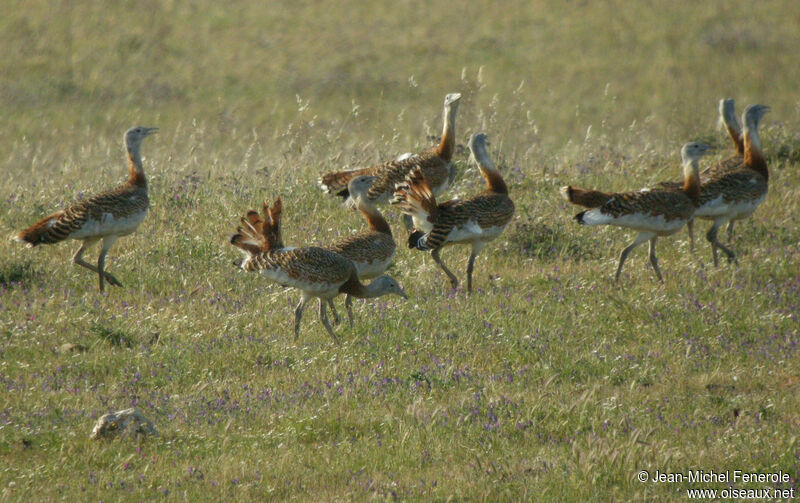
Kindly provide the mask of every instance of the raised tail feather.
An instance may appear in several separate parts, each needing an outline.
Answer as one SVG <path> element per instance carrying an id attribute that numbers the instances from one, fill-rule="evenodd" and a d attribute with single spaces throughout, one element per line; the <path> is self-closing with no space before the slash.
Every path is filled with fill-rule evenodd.
<path id="1" fill-rule="evenodd" d="M 50 244 L 57 243 L 66 239 L 67 235 L 63 232 L 59 232 L 59 228 L 54 228 L 64 214 L 64 211 L 59 211 L 46 217 L 29 227 L 13 235 L 12 239 L 22 243 L 26 243 L 32 247 L 42 244 Z"/>
<path id="2" fill-rule="evenodd" d="M 230 243 L 252 255 L 283 247 L 280 221 L 282 210 L 282 200 L 278 197 L 270 209 L 268 202 L 264 201 L 262 208 L 263 218 L 254 210 L 249 210 L 245 216 L 240 219 L 241 224 L 234 235 L 230 239 Z"/>
<path id="3" fill-rule="evenodd" d="M 282 203 L 281 198 L 278 197 L 270 209 L 265 201 L 262 209 L 265 215 L 269 214 L 269 225 L 264 228 L 262 232 L 268 244 L 269 249 L 274 249 L 283 248 L 284 246 L 282 239 L 281 225 Z"/>
<path id="4" fill-rule="evenodd" d="M 596 208 L 601 206 L 613 197 L 613 195 L 608 193 L 589 189 L 583 189 L 570 186 L 564 186 L 560 188 L 560 192 L 563 198 L 570 203 L 588 208 Z"/>
<path id="5" fill-rule="evenodd" d="M 425 178 L 420 168 L 416 167 L 406 175 L 404 182 L 398 183 L 395 187 L 395 193 L 391 204 L 396 205 L 400 208 L 403 213 L 419 219 L 434 222 L 438 211 L 436 200 L 428 182 Z"/>

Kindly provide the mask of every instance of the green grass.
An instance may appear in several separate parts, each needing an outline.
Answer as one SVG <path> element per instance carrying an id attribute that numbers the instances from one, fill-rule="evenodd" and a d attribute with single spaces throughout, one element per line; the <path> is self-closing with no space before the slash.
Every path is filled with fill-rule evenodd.
<path id="1" fill-rule="evenodd" d="M 143 148 L 153 203 L 139 232 L 116 243 L 106 264 L 124 286 L 99 295 L 96 275 L 70 264 L 76 243 L 29 250 L 7 240 L 0 241 L 0 501 L 265 500 L 682 500 L 695 483 L 638 483 L 638 471 L 788 471 L 794 488 L 800 473 L 799 324 L 800 107 L 797 96 L 800 9 L 787 0 L 764 5 L 738 1 L 724 3 L 568 2 L 471 2 L 469 6 L 413 2 L 219 4 L 214 2 L 10 3 L 0 21 L 0 157 L 0 225 L 7 235 L 84 194 L 108 188 L 125 178 L 122 132 L 133 124 L 162 128 Z M 391 272 L 411 296 L 356 303 L 357 325 L 336 327 L 343 345 L 333 345 L 312 308 L 307 309 L 298 344 L 292 340 L 293 307 L 299 296 L 236 269 L 237 251 L 225 242 L 243 213 L 266 198 L 284 197 L 284 238 L 289 245 L 328 244 L 364 226 L 360 218 L 320 192 L 314 181 L 323 170 L 363 165 L 429 145 L 440 130 L 443 94 L 456 91 L 464 94 L 457 121 L 459 144 L 472 132 L 485 131 L 517 205 L 515 221 L 476 261 L 474 296 L 451 291 L 430 257 L 401 246 Z M 771 171 L 770 194 L 753 218 L 737 224 L 734 242 L 741 266 L 712 267 L 703 223 L 697 224 L 698 254 L 690 254 L 685 233 L 658 241 L 664 285 L 657 283 L 641 248 L 631 255 L 618 285 L 612 281 L 618 252 L 634 238 L 620 229 L 578 227 L 556 189 L 566 183 L 621 191 L 679 177 L 678 150 L 684 142 L 700 138 L 728 151 L 728 141 L 716 125 L 716 102 L 723 97 L 773 106 L 761 131 Z M 89 441 L 93 422 L 105 411 L 138 406 L 161 432 L 157 439 Z M 448 195 L 467 196 L 482 187 L 475 167 L 460 153 L 458 182 Z M 468 250 L 460 246 L 443 252 L 445 262 L 463 279 Z M 404 237 L 395 208 L 385 209 L 400 242 Z"/>

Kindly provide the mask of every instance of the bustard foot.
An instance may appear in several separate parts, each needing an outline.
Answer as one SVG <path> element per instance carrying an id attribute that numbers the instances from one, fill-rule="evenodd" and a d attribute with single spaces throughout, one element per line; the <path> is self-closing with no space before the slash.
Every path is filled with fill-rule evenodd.
<path id="1" fill-rule="evenodd" d="M 121 282 L 116 279 L 113 275 L 105 271 L 104 276 L 105 280 L 110 284 L 114 286 L 121 287 L 123 286 Z"/>

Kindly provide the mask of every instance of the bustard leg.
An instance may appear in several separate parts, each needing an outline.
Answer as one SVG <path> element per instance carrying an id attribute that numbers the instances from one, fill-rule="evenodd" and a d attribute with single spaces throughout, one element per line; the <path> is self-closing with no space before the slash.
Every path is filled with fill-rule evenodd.
<path id="1" fill-rule="evenodd" d="M 295 320 L 294 329 L 295 335 L 294 339 L 297 341 L 299 334 L 300 325 L 303 312 L 306 303 L 310 297 L 304 294 L 303 294 L 295 310 Z"/>
<path id="2" fill-rule="evenodd" d="M 98 242 L 99 242 L 100 238 L 90 238 L 82 241 L 80 248 L 76 252 L 73 257 L 73 262 L 78 265 L 86 268 L 98 274 L 98 269 L 94 265 L 87 262 L 83 260 L 83 255 L 85 251 Z"/>
<path id="3" fill-rule="evenodd" d="M 81 266 L 99 274 L 100 272 L 98 267 L 83 260 L 83 254 L 93 245 L 100 241 L 100 238 L 91 238 L 83 240 L 82 244 L 73 257 L 73 262 L 77 265 Z M 110 284 L 117 286 L 122 286 L 120 282 L 112 275 L 108 273 L 103 274 Z M 103 289 L 101 286 L 101 292 Z"/>
<path id="4" fill-rule="evenodd" d="M 615 276 L 615 281 L 618 281 L 624 263 L 628 255 L 635 247 L 644 242 L 654 237 L 653 233 L 646 232 L 642 232 L 638 234 L 633 243 L 624 249 L 622 251 L 619 258 L 619 264 Z"/>
<path id="5" fill-rule="evenodd" d="M 454 274 L 443 264 L 439 255 L 441 248 L 436 248 L 438 249 L 433 250 L 431 255 L 434 260 L 445 273 L 448 277 L 451 283 L 451 286 L 454 290 L 458 285 L 458 280 Z"/>
<path id="6" fill-rule="evenodd" d="M 351 330 L 354 326 L 354 319 L 352 307 L 353 302 L 352 297 L 351 295 L 347 294 L 346 296 L 345 305 L 347 310 L 348 318 Z"/>
<path id="7" fill-rule="evenodd" d="M 472 245 L 472 249 L 471 254 L 469 258 L 467 269 L 467 293 L 471 295 L 472 289 L 472 277 L 474 266 L 474 262 L 476 258 L 482 249 L 485 243 L 481 241 L 475 241 Z"/>
<path id="8" fill-rule="evenodd" d="M 657 259 L 656 255 L 656 251 L 657 237 L 652 237 L 649 242 L 649 259 L 660 282 L 663 283 L 663 278 L 659 268 Z"/>
<path id="9" fill-rule="evenodd" d="M 327 302 L 328 302 L 328 306 L 330 307 L 333 317 L 333 324 L 337 326 L 340 322 L 340 318 L 337 311 L 336 310 L 333 299 L 329 299 Z"/>
<path id="10" fill-rule="evenodd" d="M 335 343 L 339 344 L 339 341 L 334 333 L 327 316 L 327 303 L 324 299 L 320 298 L 319 304 L 320 312 L 319 311 L 321 321 L 330 335 L 333 339 Z"/>
<path id="11" fill-rule="evenodd" d="M 107 236 L 104 237 L 97 265 L 99 277 L 99 285 L 101 293 L 104 289 L 104 278 L 108 278 L 109 283 L 116 286 L 123 286 L 109 273 L 105 273 L 104 268 L 106 255 L 117 239 L 117 236 Z"/>
<path id="12" fill-rule="evenodd" d="M 731 220 L 728 225 L 727 230 L 728 240 L 729 244 L 733 239 L 734 223 L 735 221 Z"/>
<path id="13" fill-rule="evenodd" d="M 708 241 L 712 244 L 712 250 L 714 266 L 718 267 L 717 247 L 727 255 L 729 262 L 737 263 L 735 253 L 723 245 L 718 240 L 718 229 L 724 224 L 724 220 L 715 220 L 712 226 L 709 230 L 706 236 Z"/>
<path id="14" fill-rule="evenodd" d="M 695 245 L 693 229 L 693 219 L 689 219 L 687 223 L 687 230 L 689 235 L 690 247 L 690 252 L 693 253 L 695 252 Z"/>

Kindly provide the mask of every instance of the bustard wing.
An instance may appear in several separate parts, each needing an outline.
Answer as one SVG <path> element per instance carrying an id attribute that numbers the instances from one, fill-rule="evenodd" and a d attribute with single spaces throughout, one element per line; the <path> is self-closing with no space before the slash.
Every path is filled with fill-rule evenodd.
<path id="1" fill-rule="evenodd" d="M 744 168 L 726 172 L 721 171 L 701 185 L 700 204 L 704 205 L 709 203 L 720 202 L 734 203 L 744 201 L 760 199 L 767 191 L 767 182 L 762 175 L 750 169 Z"/>
<path id="2" fill-rule="evenodd" d="M 80 239 L 97 236 L 113 235 L 117 232 L 128 233 L 139 224 L 141 216 L 149 209 L 149 200 L 146 188 L 126 183 L 114 189 L 97 194 L 87 199 L 77 201 L 65 209 L 52 214 L 17 234 L 16 239 L 33 245 L 57 243 L 66 239 Z"/>
<path id="3" fill-rule="evenodd" d="M 421 249 L 436 249 L 444 246 L 447 242 L 466 241 L 473 239 L 479 240 L 488 232 L 495 232 L 505 227 L 510 221 L 513 216 L 515 208 L 512 200 L 506 194 L 483 193 L 464 200 L 453 200 L 440 204 L 432 230 L 424 236 Z"/>
<path id="4" fill-rule="evenodd" d="M 391 196 L 395 191 L 397 185 L 403 183 L 407 175 L 416 167 L 420 168 L 428 181 L 431 188 L 437 187 L 446 181 L 448 177 L 448 164 L 433 150 L 427 150 L 399 161 L 392 161 L 384 164 L 384 168 L 375 180 L 367 193 L 368 200 L 379 200 Z"/>
<path id="5" fill-rule="evenodd" d="M 258 271 L 280 285 L 303 289 L 338 287 L 349 279 L 354 270 L 354 266 L 351 261 L 334 252 L 316 247 L 304 247 L 300 248 L 287 248 L 269 251 L 254 255 L 248 259 L 242 264 L 242 268 L 249 272 Z"/>
<path id="6" fill-rule="evenodd" d="M 395 254 L 396 249 L 396 245 L 391 235 L 381 232 L 367 230 L 345 238 L 331 245 L 328 249 L 352 261 L 361 263 L 387 260 Z"/>

